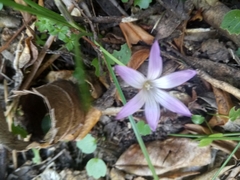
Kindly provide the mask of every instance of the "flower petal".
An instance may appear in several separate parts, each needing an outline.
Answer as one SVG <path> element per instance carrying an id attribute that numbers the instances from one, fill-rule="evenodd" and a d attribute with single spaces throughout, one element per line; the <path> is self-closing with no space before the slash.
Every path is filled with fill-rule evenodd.
<path id="1" fill-rule="evenodd" d="M 158 103 L 154 100 L 154 98 L 147 97 L 149 98 L 146 100 L 145 109 L 145 113 L 146 119 L 152 131 L 155 131 L 157 127 L 160 116 L 160 107 Z"/>
<path id="2" fill-rule="evenodd" d="M 189 116 L 190 117 L 192 115 L 188 108 L 179 100 L 173 97 L 166 92 L 158 89 L 156 89 L 154 94 L 155 96 L 155 100 L 158 102 L 167 109 L 171 111 L 185 116 Z"/>
<path id="3" fill-rule="evenodd" d="M 194 70 L 185 70 L 181 71 L 175 72 L 152 81 L 153 85 L 154 86 L 163 89 L 167 89 L 175 87 L 180 85 L 192 78 L 192 77 L 196 75 L 196 71 Z"/>
<path id="4" fill-rule="evenodd" d="M 131 68 L 125 66 L 117 65 L 116 64 L 115 69 L 116 73 L 119 74 L 122 79 L 128 84 L 135 88 L 140 89 L 141 89 L 143 85 L 146 80 L 146 77 L 145 79 L 144 75 L 137 71 Z"/>
<path id="5" fill-rule="evenodd" d="M 138 110 L 144 105 L 146 97 L 144 93 L 142 92 L 144 91 L 140 91 L 137 95 L 133 97 L 130 101 L 126 103 L 119 113 L 117 114 L 116 119 L 121 119 L 128 116 L 133 114 L 134 113 Z"/>
<path id="6" fill-rule="evenodd" d="M 160 48 L 158 42 L 159 41 L 155 41 L 152 46 L 150 51 L 149 60 L 148 71 L 147 78 L 150 79 L 155 79 L 159 77 L 161 75 L 162 71 L 162 59 L 160 55 Z"/>

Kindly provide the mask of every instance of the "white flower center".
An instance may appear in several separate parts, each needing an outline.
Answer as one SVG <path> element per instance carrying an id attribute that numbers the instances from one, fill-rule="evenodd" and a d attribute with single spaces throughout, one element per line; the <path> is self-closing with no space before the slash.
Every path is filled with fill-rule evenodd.
<path id="1" fill-rule="evenodd" d="M 146 81 L 143 86 L 143 88 L 149 91 L 152 87 L 151 83 L 148 81 Z"/>

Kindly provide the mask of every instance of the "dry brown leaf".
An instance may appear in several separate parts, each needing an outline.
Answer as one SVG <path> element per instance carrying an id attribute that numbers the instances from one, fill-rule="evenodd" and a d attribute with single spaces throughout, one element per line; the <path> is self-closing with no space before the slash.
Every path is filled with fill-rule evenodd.
<path id="1" fill-rule="evenodd" d="M 111 180 L 125 180 L 125 173 L 124 172 L 119 170 L 115 168 L 112 168 L 110 172 L 110 176 Z"/>
<path id="2" fill-rule="evenodd" d="M 184 125 L 185 129 L 186 129 L 193 134 L 211 134 L 210 130 L 206 127 L 196 124 L 186 124 Z"/>
<path id="3" fill-rule="evenodd" d="M 216 172 L 220 169 L 218 168 L 216 168 L 212 170 L 202 174 L 194 178 L 193 180 L 210 180 L 214 177 L 215 173 L 218 173 Z M 220 176 L 230 169 L 231 168 L 234 166 L 225 166 L 222 170 L 219 175 Z"/>
<path id="4" fill-rule="evenodd" d="M 234 141 L 228 140 L 220 140 L 222 141 L 218 140 L 220 141 L 214 141 L 212 142 L 212 146 L 216 148 L 216 149 L 220 149 L 222 151 L 228 153 L 226 154 L 231 154 L 237 145 L 238 143 Z M 239 160 L 240 158 L 240 149 L 238 149 L 233 156 L 235 159 Z"/>
<path id="5" fill-rule="evenodd" d="M 211 159 L 211 152 L 210 147 L 204 147 L 198 148 L 198 142 L 185 138 L 170 138 L 164 141 L 157 141 L 151 142 L 146 144 L 147 152 L 148 150 L 149 155 L 157 174 L 161 175 L 168 172 L 173 172 L 177 171 L 182 170 L 182 172 L 187 172 L 186 170 L 193 172 L 194 171 L 188 170 L 194 167 L 201 167 L 210 163 Z M 150 176 L 152 175 L 147 163 L 138 144 L 133 144 L 129 149 L 124 152 L 115 164 L 116 168 L 126 171 L 133 174 L 145 176 Z"/>
<path id="6" fill-rule="evenodd" d="M 125 37 L 127 44 L 131 50 L 132 44 L 136 44 L 140 41 L 142 41 L 149 45 L 151 45 L 153 43 L 154 37 L 149 34 L 144 30 L 140 27 L 132 23 L 128 22 L 129 23 L 120 23 L 119 25 Z"/>
<path id="7" fill-rule="evenodd" d="M 26 38 L 25 41 L 24 47 L 18 60 L 18 62 L 19 64 L 18 63 L 19 68 L 23 68 L 30 60 L 31 59 L 30 48 L 30 42 L 31 36 L 30 38 Z"/>
<path id="8" fill-rule="evenodd" d="M 74 81 L 73 75 L 73 71 L 71 70 L 61 70 L 59 71 L 50 71 L 46 77 L 46 81 L 49 82 L 53 82 L 60 79 L 66 80 L 70 80 Z"/>
<path id="9" fill-rule="evenodd" d="M 103 93 L 103 86 L 100 81 L 91 71 L 87 71 L 89 72 L 86 75 L 85 83 L 86 82 L 88 84 L 91 91 L 91 96 L 95 99 L 99 98 Z M 72 82 L 77 82 L 77 79 L 73 77 L 73 71 L 69 70 L 63 70 L 59 71 L 50 71 L 46 77 L 47 82 L 53 82 L 60 79 L 69 80 L 74 81 Z"/>
<path id="10" fill-rule="evenodd" d="M 233 104 L 230 96 L 229 93 L 223 91 L 217 88 L 213 87 L 213 91 L 216 98 L 216 102 L 218 107 L 218 113 L 222 115 L 228 115 L 230 110 L 233 106 Z M 228 121 L 228 118 L 222 118 L 224 122 Z"/>
<path id="11" fill-rule="evenodd" d="M 110 32 L 106 34 L 104 38 L 102 38 L 102 41 L 106 43 L 113 44 L 119 44 L 121 45 L 125 43 L 126 41 L 123 36 L 115 34 L 116 33 L 112 32 L 114 33 Z"/>
<path id="12" fill-rule="evenodd" d="M 219 117 L 217 116 L 213 116 L 209 121 L 209 125 L 212 127 L 224 125 L 224 121 Z"/>
<path id="13" fill-rule="evenodd" d="M 180 178 L 182 179 L 183 178 L 190 176 L 199 174 L 201 172 L 182 172 L 181 169 L 179 170 L 177 170 L 173 172 L 166 173 L 162 175 L 161 175 L 158 177 L 162 180 L 166 179 L 164 180 L 176 180 Z"/>
<path id="14" fill-rule="evenodd" d="M 223 115 L 229 116 L 228 115 L 230 110 L 233 106 L 233 104 L 230 95 L 228 93 L 221 90 L 217 88 L 213 87 L 213 91 L 215 96 L 218 109 L 218 114 Z M 209 124 L 213 127 L 217 125 L 223 125 L 227 123 L 228 122 L 228 118 L 224 117 L 216 117 L 214 116 L 209 122 Z"/>
<path id="15" fill-rule="evenodd" d="M 34 64 L 37 59 L 39 53 L 37 48 L 32 42 L 32 37 L 28 38 L 26 39 L 28 39 L 31 53 L 31 58 L 29 63 L 28 61 L 28 65 L 27 63 L 25 67 L 26 68 Z"/>
<path id="16" fill-rule="evenodd" d="M 189 21 L 193 21 L 197 20 L 202 21 L 203 19 L 202 12 L 202 8 L 198 9 L 196 13 Z"/>
<path id="17" fill-rule="evenodd" d="M 141 48 L 143 49 L 140 49 L 132 54 L 132 55 L 129 61 L 128 66 L 134 69 L 138 69 L 142 64 L 149 56 L 150 50 L 145 48 Z"/>
<path id="18" fill-rule="evenodd" d="M 85 137 L 98 121 L 100 119 L 101 115 L 101 111 L 99 111 L 99 110 L 92 107 L 93 108 L 90 108 L 87 114 L 86 114 L 84 123 L 82 127 L 78 129 L 77 133 L 74 134 L 74 139 L 76 140 L 80 140 Z"/>

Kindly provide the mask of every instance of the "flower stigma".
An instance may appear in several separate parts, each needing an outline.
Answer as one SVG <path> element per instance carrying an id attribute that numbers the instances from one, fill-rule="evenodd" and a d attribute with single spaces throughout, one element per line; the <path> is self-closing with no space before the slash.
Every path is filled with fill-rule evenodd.
<path id="1" fill-rule="evenodd" d="M 146 81 L 143 86 L 145 89 L 149 91 L 152 87 L 151 83 L 148 81 Z"/>

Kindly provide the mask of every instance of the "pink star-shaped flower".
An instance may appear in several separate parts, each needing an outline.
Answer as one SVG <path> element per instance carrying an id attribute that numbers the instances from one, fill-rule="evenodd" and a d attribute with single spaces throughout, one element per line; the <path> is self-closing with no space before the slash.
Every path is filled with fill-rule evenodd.
<path id="1" fill-rule="evenodd" d="M 160 55 L 160 50 L 159 45 L 157 41 L 155 41 L 151 48 L 149 59 L 149 63 L 147 77 L 135 70 L 126 66 L 116 65 L 115 68 L 116 73 L 128 84 L 135 88 L 139 89 L 139 93 L 135 96 L 128 102 L 126 104 L 117 115 L 116 119 L 121 119 L 130 115 L 134 113 L 138 110 L 145 104 L 145 113 L 146 119 L 151 129 L 154 131 L 156 130 L 158 122 L 160 118 L 160 104 L 167 109 L 173 112 L 186 116 L 190 116 L 192 115 L 188 108 L 179 100 L 173 97 L 163 90 L 173 88 L 182 84 L 190 79 L 197 74 L 195 70 L 185 70 L 176 72 L 160 77 L 162 73 L 162 59 Z"/>

